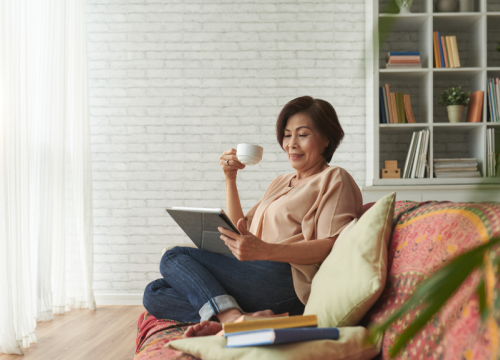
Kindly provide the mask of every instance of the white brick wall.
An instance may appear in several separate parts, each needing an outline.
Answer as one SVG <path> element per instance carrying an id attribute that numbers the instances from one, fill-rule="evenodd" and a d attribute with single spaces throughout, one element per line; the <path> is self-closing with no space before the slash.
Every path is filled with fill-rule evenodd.
<path id="1" fill-rule="evenodd" d="M 291 99 L 304 95 L 325 99 L 335 107 L 347 136 L 331 162 L 347 169 L 361 186 L 365 178 L 364 4 L 363 0 L 268 1 L 262 0 L 235 1 L 211 0 L 193 2 L 182 0 L 88 0 L 89 59 L 94 191 L 95 243 L 95 294 L 140 294 L 149 281 L 159 277 L 158 264 L 162 248 L 167 244 L 189 241 L 164 211 L 167 206 L 225 207 L 225 186 L 218 159 L 221 152 L 242 142 L 258 143 L 265 148 L 263 163 L 240 172 L 238 185 L 245 212 L 261 197 L 271 180 L 281 173 L 293 171 L 276 141 L 275 122 L 281 108 Z"/>

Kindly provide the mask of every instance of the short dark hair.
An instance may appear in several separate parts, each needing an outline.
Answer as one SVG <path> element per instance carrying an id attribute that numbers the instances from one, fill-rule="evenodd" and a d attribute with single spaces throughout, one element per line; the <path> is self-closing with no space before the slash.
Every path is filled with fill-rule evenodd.
<path id="1" fill-rule="evenodd" d="M 283 145 L 284 131 L 289 118 L 296 114 L 301 113 L 308 116 L 312 121 L 316 129 L 330 141 L 323 154 L 328 164 L 331 160 L 333 155 L 345 135 L 341 126 L 334 108 L 329 102 L 319 99 L 315 99 L 310 96 L 303 96 L 294 99 L 288 102 L 281 111 L 277 119 L 276 128 L 277 140 L 283 149 Z"/>

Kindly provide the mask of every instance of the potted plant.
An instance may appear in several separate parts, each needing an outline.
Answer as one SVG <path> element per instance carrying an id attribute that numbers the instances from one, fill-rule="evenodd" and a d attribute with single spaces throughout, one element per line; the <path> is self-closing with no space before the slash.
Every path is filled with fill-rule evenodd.
<path id="1" fill-rule="evenodd" d="M 459 122 L 461 121 L 464 108 L 468 103 L 470 99 L 470 90 L 468 93 L 462 90 L 460 86 L 456 87 L 452 87 L 445 90 L 441 95 L 439 105 L 446 106 L 448 114 L 448 118 L 450 122 Z"/>

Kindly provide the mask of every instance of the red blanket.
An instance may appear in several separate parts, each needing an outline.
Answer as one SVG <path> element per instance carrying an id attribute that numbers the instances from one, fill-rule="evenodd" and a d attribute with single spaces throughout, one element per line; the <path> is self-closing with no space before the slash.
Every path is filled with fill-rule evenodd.
<path id="1" fill-rule="evenodd" d="M 147 312 L 143 312 L 138 319 L 136 343 L 136 352 L 134 360 L 153 359 L 151 360 L 161 359 L 165 360 L 184 359 L 198 359 L 194 357 L 175 350 L 169 349 L 164 347 L 169 341 L 181 338 L 185 330 L 191 323 L 182 323 L 172 320 L 160 320 L 151 315 Z"/>

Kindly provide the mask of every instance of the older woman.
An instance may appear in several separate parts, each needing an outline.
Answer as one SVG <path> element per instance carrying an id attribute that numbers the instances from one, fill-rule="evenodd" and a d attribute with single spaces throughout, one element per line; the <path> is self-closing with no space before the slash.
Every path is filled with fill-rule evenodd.
<path id="1" fill-rule="evenodd" d="M 359 188 L 347 171 L 339 167 L 328 165 L 344 134 L 333 107 L 326 101 L 306 96 L 295 99 L 286 104 L 279 115 L 276 128 L 278 140 L 295 172 L 281 175 L 272 181 L 264 195 L 244 217 L 240 202 L 236 182 L 237 172 L 245 167 L 237 158 L 235 149 L 225 151 L 219 159 L 225 176 L 227 211 L 229 217 L 237 226 L 241 235 L 220 227 L 221 237 L 234 255 L 216 254 L 193 248 L 176 247 L 166 252 L 161 259 L 160 270 L 163 278 L 154 281 L 146 287 L 143 303 L 146 309 L 157 318 L 166 318 L 187 322 L 202 322 L 188 330 L 188 336 L 209 334 L 220 330 L 220 325 L 206 320 L 216 319 L 221 323 L 234 321 L 244 313 L 257 312 L 253 315 L 276 313 L 302 314 L 310 293 L 311 283 L 320 265 L 329 254 L 341 230 L 355 218 L 360 216 L 362 208 L 362 198 Z"/>

